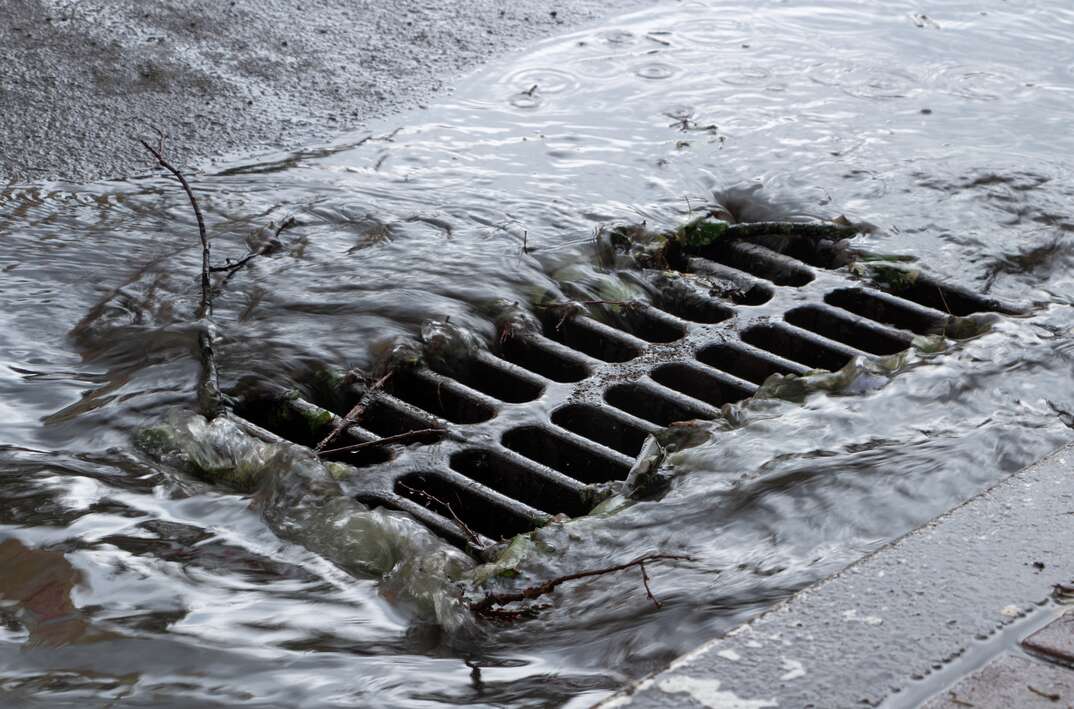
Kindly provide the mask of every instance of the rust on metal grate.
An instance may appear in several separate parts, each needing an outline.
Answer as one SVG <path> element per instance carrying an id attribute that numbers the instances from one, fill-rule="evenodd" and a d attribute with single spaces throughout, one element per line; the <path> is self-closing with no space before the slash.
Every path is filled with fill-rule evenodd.
<path id="1" fill-rule="evenodd" d="M 626 478 L 648 435 L 676 421 L 716 418 L 722 405 L 748 399 L 771 374 L 803 374 L 813 369 L 838 370 L 855 357 L 892 355 L 909 348 L 915 335 L 954 333 L 958 317 L 982 313 L 1018 314 L 1020 308 L 915 273 L 884 290 L 854 279 L 831 258 L 830 243 L 792 242 L 781 253 L 753 240 L 722 242 L 686 253 L 679 268 L 714 287 L 705 291 L 652 286 L 653 303 L 615 309 L 603 308 L 567 317 L 551 309 L 539 313 L 540 331 L 514 333 L 450 369 L 436 365 L 397 370 L 378 390 L 350 382 L 306 399 L 263 384 L 242 394 L 238 414 L 288 441 L 313 447 L 364 397 L 368 402 L 358 423 L 346 427 L 335 440 L 326 457 L 364 468 L 353 494 L 363 501 L 408 512 L 460 547 L 472 549 L 536 528 L 558 515 L 583 516 L 600 500 L 600 484 Z M 399 444 L 360 446 L 395 436 Z"/>

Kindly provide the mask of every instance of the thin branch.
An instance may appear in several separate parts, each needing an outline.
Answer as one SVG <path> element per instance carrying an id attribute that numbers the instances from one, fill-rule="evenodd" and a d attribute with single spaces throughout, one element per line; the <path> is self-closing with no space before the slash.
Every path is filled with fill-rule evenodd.
<path id="1" fill-rule="evenodd" d="M 1061 695 L 1057 693 L 1043 691 L 1031 685 L 1026 685 L 1029 690 L 1035 694 L 1053 702 L 1057 702 L 1061 699 Z"/>
<path id="2" fill-rule="evenodd" d="M 210 256 L 210 246 L 207 234 L 204 218 L 196 198 L 188 182 L 181 172 L 165 159 L 163 155 L 163 137 L 157 149 L 143 139 L 138 140 L 147 151 L 151 153 L 159 165 L 173 175 L 180 183 L 189 200 L 196 217 L 202 249 L 201 298 L 197 315 L 199 320 L 211 316 L 212 300 L 211 283 L 209 277 L 211 271 Z"/>
<path id="3" fill-rule="evenodd" d="M 370 403 L 373 396 L 394 373 L 390 370 L 366 390 L 355 405 L 336 425 L 328 435 L 315 446 L 314 452 L 318 454 L 346 428 L 357 423 Z"/>
<path id="4" fill-rule="evenodd" d="M 974 705 L 970 702 L 965 701 L 960 699 L 955 691 L 952 690 L 948 692 L 949 701 L 954 704 L 961 706 L 973 707 Z"/>
<path id="5" fill-rule="evenodd" d="M 198 227 L 202 251 L 201 284 L 201 296 L 196 315 L 197 319 L 204 322 L 198 333 L 198 344 L 202 367 L 198 388 L 199 403 L 202 413 L 206 418 L 213 419 L 223 411 L 223 399 L 219 386 L 219 380 L 213 345 L 214 334 L 211 320 L 212 310 L 212 285 L 210 279 L 211 266 L 210 259 L 210 246 L 203 215 L 196 198 L 188 182 L 179 170 L 166 160 L 163 154 L 164 144 L 164 133 L 158 130 L 159 142 L 156 148 L 143 139 L 139 139 L 140 143 L 156 160 L 159 165 L 173 175 L 180 183 L 187 196 L 195 215 Z"/>
<path id="6" fill-rule="evenodd" d="M 586 305 L 613 305 L 631 308 L 640 306 L 640 302 L 635 300 L 628 301 L 616 300 L 584 300 L 580 301 L 574 301 L 562 303 L 555 303 L 539 304 L 535 307 L 542 308 L 557 308 L 568 307 L 575 303 Z"/>
<path id="7" fill-rule="evenodd" d="M 648 597 L 661 606 L 652 595 L 648 586 L 648 578 L 643 566 L 646 562 L 666 560 L 676 560 L 693 561 L 692 557 L 682 555 L 660 554 L 646 555 L 627 563 L 600 569 L 580 572 L 557 577 L 515 592 L 497 593 L 488 593 L 480 600 L 469 604 L 470 610 L 479 615 L 502 615 L 495 606 L 504 606 L 511 603 L 534 599 L 551 593 L 559 586 L 564 583 L 585 578 L 610 574 L 637 566 L 642 566 L 643 579 Z"/>
<path id="8" fill-rule="evenodd" d="M 255 250 L 251 250 L 246 256 L 237 261 L 233 262 L 229 259 L 227 264 L 223 266 L 214 266 L 210 268 L 210 272 L 217 273 L 224 272 L 228 273 L 227 279 L 236 271 L 240 269 L 256 257 L 263 256 L 270 252 L 272 249 L 278 246 L 278 238 L 284 230 L 294 225 L 297 222 L 293 216 L 289 216 L 275 230 L 272 237 L 266 240 L 264 244 L 259 248 Z"/>
<path id="9" fill-rule="evenodd" d="M 639 561 L 638 565 L 641 572 L 644 587 L 648 598 L 653 602 L 654 606 L 658 609 L 662 608 L 662 604 L 652 593 L 649 583 L 650 579 L 645 569 L 644 561 Z"/>
<path id="10" fill-rule="evenodd" d="M 544 309 L 559 310 L 562 314 L 555 327 L 557 331 L 561 328 L 563 324 L 574 316 L 581 314 L 580 309 L 576 308 L 577 305 L 606 305 L 619 306 L 629 310 L 641 307 L 641 302 L 636 300 L 629 301 L 613 300 L 584 300 L 580 301 L 572 301 L 564 303 L 555 303 L 537 304 L 536 307 Z"/>
<path id="11" fill-rule="evenodd" d="M 425 428 L 401 433 L 371 441 L 341 447 L 337 448 L 319 451 L 317 455 L 321 456 L 334 453 L 352 452 L 381 446 L 406 442 L 428 436 L 432 434 L 444 434 L 446 429 L 438 428 Z"/>
<path id="12" fill-rule="evenodd" d="M 431 502 L 439 505 L 445 508 L 461 531 L 466 538 L 468 543 L 476 549 L 482 549 L 483 547 L 478 536 L 469 528 L 455 512 L 450 504 L 431 494 L 423 490 L 419 490 L 403 483 L 399 481 L 398 485 L 414 494 L 420 495 L 425 498 L 427 502 Z"/>

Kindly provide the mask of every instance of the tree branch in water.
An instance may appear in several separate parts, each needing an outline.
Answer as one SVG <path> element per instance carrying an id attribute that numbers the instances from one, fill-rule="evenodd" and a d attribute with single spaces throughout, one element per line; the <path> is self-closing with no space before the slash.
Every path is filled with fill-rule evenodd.
<path id="1" fill-rule="evenodd" d="M 293 216 L 289 216 L 276 228 L 273 234 L 260 248 L 253 250 L 237 261 L 233 262 L 228 259 L 224 266 L 214 266 L 210 268 L 210 272 L 227 274 L 223 279 L 225 283 L 233 274 L 255 258 L 266 255 L 280 246 L 278 239 L 281 233 L 294 225 L 296 221 Z"/>
<path id="2" fill-rule="evenodd" d="M 480 550 L 484 548 L 477 534 L 471 530 L 455 512 L 450 504 L 423 490 L 418 490 L 399 481 L 399 486 L 404 488 L 414 494 L 424 497 L 426 501 L 440 505 L 449 513 L 457 527 L 460 529 L 470 545 L 475 549 Z"/>
<path id="3" fill-rule="evenodd" d="M 526 611 L 509 611 L 498 608 L 510 604 L 530 600 L 552 593 L 559 586 L 567 582 L 592 577 L 610 574 L 637 566 L 641 569 L 643 582 L 647 596 L 658 609 L 663 606 L 653 595 L 649 586 L 649 578 L 644 567 L 645 563 L 670 560 L 693 561 L 692 557 L 682 555 L 662 554 L 649 554 L 627 563 L 604 568 L 573 573 L 557 577 L 515 592 L 488 593 L 480 600 L 469 604 L 470 610 L 478 615 L 502 618 L 514 618 L 526 613 Z"/>
<path id="4" fill-rule="evenodd" d="M 441 428 L 425 428 L 401 433 L 371 441 L 320 451 L 316 455 L 321 456 L 335 453 L 354 452 L 386 445 L 403 443 L 435 435 L 442 435 L 447 432 Z"/>
<path id="5" fill-rule="evenodd" d="M 187 196 L 195 215 L 198 227 L 202 252 L 201 283 L 201 296 L 196 315 L 200 325 L 198 337 L 199 352 L 202 365 L 198 388 L 198 395 L 201 412 L 206 418 L 213 419 L 223 411 L 223 399 L 219 386 L 218 374 L 213 346 L 214 328 L 211 318 L 212 314 L 212 287 L 210 276 L 212 270 L 210 260 L 210 245 L 203 215 L 197 200 L 188 182 L 181 172 L 163 156 L 163 133 L 161 133 L 161 140 L 156 148 L 144 139 L 138 139 L 142 146 L 151 154 L 158 164 L 178 180 Z"/>
<path id="6" fill-rule="evenodd" d="M 363 393 L 356 405 L 341 419 L 328 435 L 315 446 L 314 452 L 319 455 L 324 452 L 324 448 L 336 438 L 345 428 L 358 423 L 375 394 L 392 375 L 393 371 L 388 371 Z"/>

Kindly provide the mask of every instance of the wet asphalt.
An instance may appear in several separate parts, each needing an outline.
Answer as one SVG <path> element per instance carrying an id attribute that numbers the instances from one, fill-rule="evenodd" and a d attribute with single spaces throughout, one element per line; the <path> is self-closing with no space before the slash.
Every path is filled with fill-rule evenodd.
<path id="1" fill-rule="evenodd" d="M 368 121 L 415 107 L 450 88 L 453 79 L 481 63 L 527 42 L 640 4 L 639 0 L 391 0 L 14 0 L 3 0 L 0 26 L 0 184 L 47 180 L 94 181 L 145 172 L 148 164 L 132 137 L 167 131 L 172 161 L 203 169 L 215 159 L 298 147 L 362 127 Z"/>

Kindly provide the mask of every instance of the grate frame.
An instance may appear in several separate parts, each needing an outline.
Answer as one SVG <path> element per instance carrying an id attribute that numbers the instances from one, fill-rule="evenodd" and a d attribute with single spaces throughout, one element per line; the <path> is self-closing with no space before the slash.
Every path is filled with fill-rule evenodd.
<path id="1" fill-rule="evenodd" d="M 546 524 L 558 515 L 583 516 L 608 493 L 606 484 L 625 479 L 647 436 L 676 421 L 717 418 L 722 405 L 748 399 L 771 373 L 802 374 L 813 369 L 837 370 L 855 357 L 884 357 L 911 348 L 915 335 L 957 333 L 959 316 L 1024 314 L 1021 306 L 944 283 L 920 272 L 899 292 L 864 283 L 843 269 L 828 268 L 823 245 L 786 254 L 751 240 L 718 244 L 685 254 L 682 272 L 727 282 L 734 287 L 690 300 L 656 297 L 602 323 L 600 306 L 566 319 L 554 312 L 542 313 L 543 331 L 521 333 L 476 354 L 452 374 L 423 366 L 394 374 L 380 391 L 349 383 L 315 402 L 265 383 L 241 395 L 236 413 L 268 434 L 310 447 L 334 429 L 353 404 L 365 397 L 369 402 L 358 424 L 347 427 L 333 447 L 366 443 L 413 431 L 440 429 L 415 440 L 325 456 L 361 467 L 363 472 L 344 483 L 346 492 L 366 503 L 407 511 L 451 543 L 477 554 L 514 535 Z M 466 534 L 456 517 L 477 535 Z"/>

